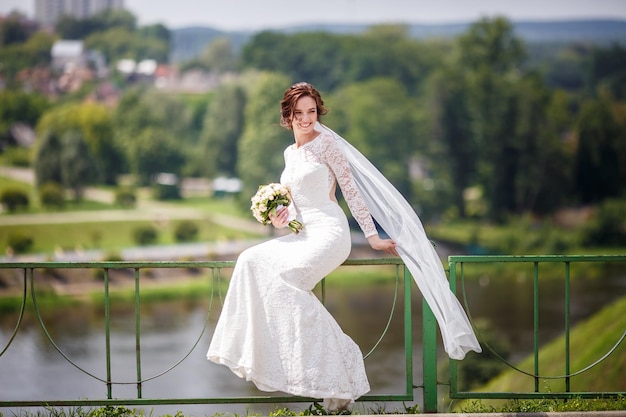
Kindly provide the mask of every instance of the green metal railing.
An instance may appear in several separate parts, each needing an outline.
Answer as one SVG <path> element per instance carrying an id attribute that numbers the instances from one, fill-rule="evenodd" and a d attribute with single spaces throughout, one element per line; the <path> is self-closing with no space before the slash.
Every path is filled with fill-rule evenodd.
<path id="1" fill-rule="evenodd" d="M 30 290 L 30 298 L 37 319 L 45 334 L 54 347 L 68 362 L 106 387 L 106 397 L 99 399 L 69 399 L 59 400 L 41 399 L 25 401 L 11 400 L 0 401 L 0 407 L 111 405 L 152 405 L 282 403 L 311 402 L 319 399 L 288 396 L 262 396 L 206 398 L 144 398 L 142 388 L 146 381 L 161 377 L 184 361 L 197 346 L 207 326 L 216 289 L 220 287 L 222 270 L 234 268 L 235 262 L 230 261 L 174 262 L 72 262 L 0 263 L 0 269 L 22 270 L 23 290 L 21 306 L 16 325 L 5 346 L 0 345 L 0 362 L 19 331 L 25 313 Z M 365 395 L 358 401 L 415 401 L 414 390 L 422 389 L 423 412 L 436 413 L 438 405 L 438 386 L 449 385 L 451 399 L 488 399 L 598 397 L 626 395 L 626 392 L 570 392 L 570 378 L 586 371 L 600 362 L 608 359 L 626 337 L 626 329 L 610 351 L 583 370 L 571 374 L 569 345 L 570 325 L 570 266 L 574 263 L 601 262 L 606 263 L 626 263 L 626 256 L 452 256 L 448 258 L 451 290 L 456 293 L 458 282 L 462 285 L 462 298 L 471 321 L 472 316 L 465 292 L 465 266 L 469 264 L 533 263 L 534 322 L 534 349 L 535 367 L 533 373 L 522 371 L 500 358 L 523 375 L 535 378 L 535 392 L 476 392 L 459 390 L 457 361 L 450 360 L 449 380 L 437 381 L 438 333 L 435 317 L 426 302 L 422 302 L 423 355 L 422 359 L 423 379 L 421 385 L 413 382 L 413 349 L 411 291 L 413 279 L 400 258 L 365 259 L 348 259 L 343 266 L 370 266 L 390 265 L 395 268 L 396 284 L 394 299 L 387 326 L 366 358 L 373 352 L 384 337 L 395 312 L 400 290 L 403 304 L 405 367 L 404 392 L 384 395 Z M 190 351 L 171 367 L 157 375 L 147 378 L 142 375 L 141 314 L 140 302 L 142 270 L 150 270 L 160 268 L 189 268 L 209 270 L 211 278 L 210 303 L 203 330 Z M 103 292 L 104 296 L 106 376 L 96 376 L 80 368 L 58 346 L 47 329 L 39 308 L 34 271 L 41 269 L 72 269 L 103 270 Z M 538 308 L 539 286 L 539 266 L 543 263 L 559 263 L 564 265 L 565 309 L 564 333 L 566 338 L 564 375 L 555 377 L 539 375 L 539 313 Z M 111 365 L 111 346 L 110 341 L 111 319 L 110 270 L 134 270 L 134 300 L 136 380 L 128 382 L 115 381 Z M 539 392 L 539 381 L 547 378 L 562 378 L 566 380 L 566 392 Z M 137 388 L 136 398 L 114 398 L 114 386 L 122 384 L 135 384 Z M 323 301 L 325 298 L 326 288 L 324 280 L 321 287 Z M 483 348 L 491 349 L 477 333 Z"/>
<path id="2" fill-rule="evenodd" d="M 451 289 L 456 292 L 457 281 L 462 282 L 463 294 L 463 301 L 472 322 L 471 308 L 468 304 L 465 288 L 466 273 L 464 268 L 469 265 L 488 264 L 532 264 L 533 286 L 533 372 L 526 372 L 503 358 L 499 353 L 482 339 L 481 344 L 508 366 L 515 370 L 522 377 L 532 378 L 534 383 L 534 390 L 530 392 L 479 392 L 458 390 L 458 364 L 455 360 L 450 362 L 450 399 L 512 399 L 557 398 L 561 399 L 574 398 L 592 398 L 625 396 L 626 392 L 571 392 L 571 378 L 584 373 L 604 361 L 619 348 L 626 337 L 626 329 L 622 329 L 622 334 L 617 334 L 615 344 L 602 356 L 582 369 L 573 373 L 570 367 L 571 359 L 570 343 L 571 325 L 571 283 L 572 279 L 571 268 L 572 264 L 591 263 L 600 263 L 609 264 L 626 262 L 626 255 L 606 255 L 592 256 L 586 255 L 574 256 L 547 255 L 543 256 L 449 256 L 449 273 Z M 563 310 L 564 314 L 563 333 L 565 342 L 563 351 L 564 365 L 563 375 L 540 375 L 540 363 L 539 352 L 540 348 L 539 337 L 539 292 L 540 264 L 561 265 L 564 290 L 564 301 Z M 540 392 L 540 381 L 557 380 L 565 380 L 565 390 L 561 392 Z"/>
<path id="3" fill-rule="evenodd" d="M 220 288 L 222 270 L 234 268 L 235 261 L 175 262 L 76 262 L 0 263 L 0 269 L 23 270 L 23 295 L 19 314 L 16 325 L 5 346 L 0 346 L 0 361 L 19 331 L 25 313 L 30 287 L 30 297 L 36 317 L 48 340 L 63 358 L 83 373 L 94 379 L 103 383 L 106 387 L 106 398 L 96 399 L 75 399 L 53 400 L 49 399 L 0 401 L 0 407 L 127 405 L 214 404 L 262 403 L 289 403 L 318 401 L 319 399 L 289 396 L 265 396 L 204 398 L 144 398 L 142 389 L 145 382 L 161 377 L 184 361 L 197 346 L 208 324 L 216 288 Z M 140 301 L 141 289 L 141 271 L 159 268 L 198 268 L 211 271 L 211 286 L 209 310 L 201 333 L 189 352 L 172 366 L 157 375 L 147 378 L 142 375 L 141 315 Z M 57 345 L 47 328 L 41 314 L 37 296 L 37 284 L 34 278 L 34 271 L 41 269 L 72 269 L 103 270 L 104 316 L 106 376 L 97 376 L 81 368 Z M 135 365 L 136 369 L 136 380 L 129 382 L 116 381 L 113 376 L 111 350 L 111 319 L 110 270 L 134 270 Z M 396 287 L 393 305 L 385 330 L 367 356 L 373 352 L 381 341 L 388 328 L 395 311 L 402 275 L 403 283 L 405 365 L 406 373 L 404 393 L 381 395 L 368 395 L 361 397 L 358 401 L 410 401 L 414 400 L 411 299 L 411 276 L 401 260 L 396 258 L 348 260 L 342 266 L 392 265 L 395 269 L 396 279 Z M 136 398 L 114 398 L 114 386 L 136 384 L 137 389 Z M 323 279 L 321 287 L 323 302 L 326 296 L 326 285 Z"/>

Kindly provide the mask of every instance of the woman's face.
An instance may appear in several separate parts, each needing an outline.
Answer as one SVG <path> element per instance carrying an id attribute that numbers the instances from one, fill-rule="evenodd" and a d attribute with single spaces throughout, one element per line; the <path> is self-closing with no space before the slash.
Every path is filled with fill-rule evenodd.
<path id="1" fill-rule="evenodd" d="M 309 135 L 314 131 L 314 126 L 318 119 L 316 100 L 309 96 L 303 96 L 297 101 L 293 111 L 292 128 L 295 134 Z"/>

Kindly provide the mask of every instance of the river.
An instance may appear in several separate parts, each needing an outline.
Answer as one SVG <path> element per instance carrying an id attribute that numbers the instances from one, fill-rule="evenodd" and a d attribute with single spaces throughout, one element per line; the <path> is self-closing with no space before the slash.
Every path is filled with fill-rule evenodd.
<path id="1" fill-rule="evenodd" d="M 217 315 L 219 302 L 214 302 L 206 329 L 202 335 L 209 308 L 209 299 L 155 301 L 142 306 L 142 332 L 141 345 L 142 377 L 146 379 L 166 371 L 191 352 L 185 360 L 161 377 L 144 382 L 143 398 L 173 398 L 227 397 L 266 395 L 232 374 L 224 367 L 208 362 L 205 356 Z M 107 398 L 105 384 L 90 377 L 67 362 L 48 341 L 34 315 L 29 310 L 10 348 L 0 358 L 0 400 L 69 399 Z M 533 351 L 532 278 L 523 274 L 509 280 L 484 277 L 466 282 L 467 296 L 471 316 L 477 320 L 488 320 L 494 332 L 511 345 L 511 359 L 518 359 Z M 366 353 L 374 346 L 386 327 L 394 301 L 394 282 L 372 284 L 356 288 L 335 287 L 329 278 L 327 294 L 327 306 L 344 329 Z M 101 306 L 82 306 L 58 309 L 44 316 L 47 329 L 57 345 L 77 366 L 100 378 L 105 378 L 106 372 L 103 310 Z M 365 361 L 373 394 L 404 392 L 404 356 L 402 298 L 399 294 L 395 312 L 388 331 L 377 348 Z M 111 340 L 113 380 L 131 383 L 113 387 L 113 398 L 136 398 L 135 346 L 133 306 L 114 304 L 111 316 Z M 599 279 L 577 278 L 572 281 L 572 325 L 589 316 L 615 299 L 626 294 L 626 275 Z M 564 296 L 562 279 L 548 279 L 540 285 L 540 337 L 543 343 L 562 333 Z M 156 416 L 181 410 L 188 415 L 212 415 L 219 412 L 268 414 L 276 405 L 196 405 L 147 407 L 147 412 Z M 414 383 L 421 384 L 421 296 L 413 284 Z M 4 313 L 0 317 L 0 349 L 4 348 L 16 323 L 17 315 Z M 302 403 L 289 406 L 295 410 L 306 408 L 309 404 Z M 421 401 L 421 392 L 418 388 L 415 392 L 417 404 Z M 403 406 L 391 405 L 388 411 Z M 440 360 L 445 360 L 445 354 L 440 352 Z"/>

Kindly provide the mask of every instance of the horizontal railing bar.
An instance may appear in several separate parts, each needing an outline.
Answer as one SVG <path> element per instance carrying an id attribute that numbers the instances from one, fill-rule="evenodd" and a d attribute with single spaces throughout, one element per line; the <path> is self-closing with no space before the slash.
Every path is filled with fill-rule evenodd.
<path id="1" fill-rule="evenodd" d="M 557 393 L 553 392 L 547 392 L 543 393 L 539 392 L 516 392 L 512 393 L 508 392 L 457 392 L 455 393 L 450 393 L 450 398 L 453 399 L 550 399 L 591 398 L 610 398 L 623 397 L 625 392 L 561 392 Z"/>
<path id="2" fill-rule="evenodd" d="M 320 402 L 323 400 L 309 397 L 275 396 L 257 396 L 255 397 L 238 397 L 204 398 L 142 399 L 103 399 L 81 400 L 53 400 L 31 401 L 0 401 L 0 407 L 25 407 L 48 406 L 95 406 L 118 405 L 168 405 L 172 404 L 176 405 L 213 404 L 282 403 Z M 405 394 L 401 395 L 391 395 L 367 395 L 360 397 L 355 401 L 359 402 L 392 401 L 414 401 L 413 396 Z"/>
<path id="3" fill-rule="evenodd" d="M 0 263 L 0 269 L 21 268 L 42 268 L 67 269 L 74 268 L 78 269 L 83 268 L 106 268 L 110 269 L 143 268 L 189 268 L 193 267 L 208 268 L 234 268 L 236 261 L 95 261 L 93 262 L 6 262 Z M 402 258 L 388 258 L 364 259 L 348 259 L 341 265 L 346 266 L 356 266 L 360 265 L 364 266 L 377 265 L 403 265 Z"/>
<path id="4" fill-rule="evenodd" d="M 614 262 L 626 261 L 626 255 L 452 255 L 448 257 L 450 262 L 486 263 L 503 262 Z"/>

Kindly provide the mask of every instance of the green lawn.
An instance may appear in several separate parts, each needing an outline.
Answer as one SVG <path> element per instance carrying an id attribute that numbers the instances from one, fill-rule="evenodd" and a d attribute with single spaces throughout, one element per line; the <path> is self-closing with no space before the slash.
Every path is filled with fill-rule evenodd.
<path id="1" fill-rule="evenodd" d="M 70 200 L 66 201 L 65 207 L 61 209 L 57 209 L 53 210 L 45 208 L 40 205 L 39 198 L 36 188 L 29 184 L 9 178 L 0 176 L 0 193 L 4 190 L 10 188 L 20 189 L 27 193 L 29 198 L 29 206 L 27 209 L 18 211 L 18 214 L 49 213 L 50 212 L 86 211 L 109 209 L 122 209 L 120 206 L 105 204 L 96 201 L 84 200 L 79 203 Z M 1 215 L 10 215 L 8 212 Z"/>
<path id="2" fill-rule="evenodd" d="M 0 227 L 0 247 L 5 248 L 10 235 L 18 233 L 25 234 L 33 238 L 34 244 L 29 252 L 36 253 L 52 253 L 60 248 L 66 250 L 87 249 L 102 249 L 108 251 L 114 251 L 127 247 L 137 246 L 133 237 L 134 230 L 138 227 L 155 224 L 149 221 L 137 222 L 122 222 L 53 224 L 6 226 Z M 205 221 L 197 221 L 199 232 L 197 241 L 214 241 L 251 238 L 259 235 L 227 228 Z M 171 244 L 175 243 L 174 231 L 178 221 L 173 221 L 164 226 L 156 226 L 158 231 L 158 240 L 154 244 Z"/>
<path id="3" fill-rule="evenodd" d="M 526 219 L 522 218 L 503 225 L 496 225 L 473 220 L 459 220 L 443 224 L 426 225 L 426 230 L 431 239 L 435 241 L 450 242 L 463 245 L 470 250 L 478 250 L 477 254 L 498 254 L 517 255 L 540 254 L 568 254 L 579 252 L 580 244 L 580 232 L 561 228 L 547 224 L 534 224 Z M 584 253 L 588 253 L 588 248 L 584 248 Z"/>
<path id="4" fill-rule="evenodd" d="M 573 328 L 570 337 L 570 373 L 577 373 L 595 363 L 611 350 L 626 330 L 626 297 L 624 297 Z M 622 392 L 626 390 L 626 350 L 621 344 L 607 358 L 584 372 L 572 377 L 570 389 L 573 392 Z M 539 352 L 539 375 L 551 377 L 565 375 L 565 337 L 561 336 L 541 348 Z M 532 392 L 534 388 L 534 379 L 509 368 L 477 391 L 488 392 Z M 565 380 L 541 378 L 539 388 L 540 392 L 565 392 Z M 514 365 L 519 369 L 532 374 L 534 367 L 534 359 L 532 355 Z M 467 409 L 471 402 L 465 401 L 458 404 L 456 409 Z M 503 402 L 483 400 L 482 403 L 494 406 Z M 574 403 L 581 400 L 571 400 Z"/>
<path id="5" fill-rule="evenodd" d="M 99 249 L 114 252 L 126 247 L 137 246 L 133 236 L 134 229 L 144 226 L 151 225 L 157 228 L 158 238 L 155 244 L 175 244 L 175 228 L 179 221 L 172 221 L 165 225 L 160 225 L 150 221 L 132 221 L 100 222 L 96 221 L 88 223 L 80 223 L 1 226 L 0 231 L 0 248 L 4 251 L 11 235 L 20 234 L 32 237 L 34 243 L 28 252 L 52 254 L 55 250 L 80 250 Z M 15 214 L 68 213 L 79 211 L 122 210 L 120 206 L 85 200 L 77 204 L 69 201 L 63 209 L 50 210 L 40 207 L 35 187 L 29 184 L 0 176 L 0 191 L 9 188 L 19 188 L 28 193 L 30 202 L 28 209 L 20 211 Z M 251 213 L 231 198 L 216 199 L 205 197 L 194 197 L 177 201 L 167 201 L 168 206 L 200 209 L 208 213 L 218 213 L 251 220 Z M 196 241 L 214 241 L 252 238 L 258 235 L 227 228 L 207 221 L 196 221 L 199 231 Z M 150 190 L 145 188 L 137 191 L 138 197 L 142 200 L 150 199 Z M 105 190 L 115 192 L 112 187 L 101 187 Z M 11 213 L 4 213 L 0 215 L 11 217 Z"/>
<path id="6" fill-rule="evenodd" d="M 249 220 L 252 219 L 252 215 L 250 211 L 247 207 L 243 208 L 243 203 L 241 203 L 232 198 L 219 198 L 197 197 L 192 197 L 182 200 L 169 201 L 168 204 L 184 207 L 201 209 L 209 213 L 225 214 Z"/>

